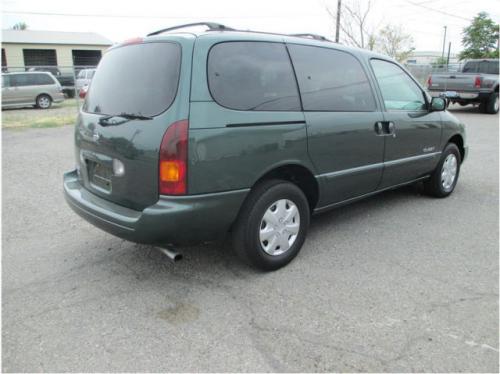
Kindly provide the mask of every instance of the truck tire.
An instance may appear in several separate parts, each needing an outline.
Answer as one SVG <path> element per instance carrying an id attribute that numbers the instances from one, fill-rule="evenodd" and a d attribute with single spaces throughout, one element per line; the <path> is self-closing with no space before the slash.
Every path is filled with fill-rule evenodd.
<path id="1" fill-rule="evenodd" d="M 489 114 L 495 114 L 499 112 L 499 93 L 497 92 L 493 92 L 486 103 L 485 108 L 485 112 Z"/>

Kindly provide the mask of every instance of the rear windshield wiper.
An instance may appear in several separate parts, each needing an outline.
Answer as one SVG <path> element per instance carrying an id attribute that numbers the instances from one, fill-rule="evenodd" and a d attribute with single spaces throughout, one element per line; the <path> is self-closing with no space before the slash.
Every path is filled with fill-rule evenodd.
<path id="1" fill-rule="evenodd" d="M 98 122 L 102 126 L 118 125 L 122 124 L 131 120 L 151 120 L 154 118 L 150 116 L 145 116 L 140 114 L 126 113 L 121 113 L 119 114 L 107 115 L 103 117 L 100 118 Z M 123 118 L 124 120 L 113 122 L 115 121 L 111 122 L 109 120 L 116 117 Z"/>

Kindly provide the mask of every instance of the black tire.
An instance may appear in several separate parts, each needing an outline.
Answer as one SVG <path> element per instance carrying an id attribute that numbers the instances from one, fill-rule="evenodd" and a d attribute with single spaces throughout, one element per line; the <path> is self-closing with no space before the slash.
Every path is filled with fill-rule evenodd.
<path id="1" fill-rule="evenodd" d="M 427 194 L 434 197 L 443 198 L 449 196 L 453 192 L 458 180 L 460 172 L 461 160 L 461 155 L 459 150 L 455 143 L 448 143 L 443 152 L 440 160 L 434 171 L 431 176 L 428 180 L 424 181 L 424 189 Z M 456 157 L 456 174 L 453 182 L 447 189 L 444 185 L 442 180 L 443 166 L 447 158 L 452 154 Z"/>
<path id="2" fill-rule="evenodd" d="M 243 206 L 235 223 L 233 233 L 233 247 L 238 256 L 244 261 L 255 268 L 268 271 L 278 269 L 284 266 L 294 259 L 300 250 L 305 240 L 310 220 L 310 212 L 308 200 L 300 188 L 289 182 L 282 180 L 269 180 L 263 182 L 255 187 L 250 193 Z M 287 199 L 296 205 L 300 220 L 299 230 L 295 240 L 288 250 L 281 254 L 275 255 L 268 254 L 264 249 L 261 243 L 259 235 L 263 218 L 266 211 L 272 207 L 274 203 L 282 199 Z"/>
<path id="3" fill-rule="evenodd" d="M 49 109 L 52 103 L 52 99 L 49 95 L 45 94 L 40 94 L 36 99 L 36 107 L 42 109 Z"/>
<path id="4" fill-rule="evenodd" d="M 494 114 L 498 113 L 499 109 L 499 101 L 498 103 L 499 97 L 499 93 L 497 92 L 492 92 L 494 93 L 490 94 L 489 98 L 485 105 L 485 112 L 489 114 Z"/>

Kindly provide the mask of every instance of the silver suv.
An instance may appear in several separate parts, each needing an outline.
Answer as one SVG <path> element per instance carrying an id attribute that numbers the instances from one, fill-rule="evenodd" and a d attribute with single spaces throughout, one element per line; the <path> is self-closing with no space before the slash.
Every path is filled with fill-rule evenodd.
<path id="1" fill-rule="evenodd" d="M 42 109 L 48 109 L 54 101 L 56 103 L 64 101 L 64 96 L 60 83 L 55 79 L 51 73 L 45 72 L 25 72 L 23 73 L 8 73 L 2 74 L 2 108 L 29 106 L 35 106 Z"/>

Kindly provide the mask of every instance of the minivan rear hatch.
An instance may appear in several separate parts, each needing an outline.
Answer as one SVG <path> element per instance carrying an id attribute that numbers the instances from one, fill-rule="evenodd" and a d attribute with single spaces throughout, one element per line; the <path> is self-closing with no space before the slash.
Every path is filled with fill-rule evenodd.
<path id="1" fill-rule="evenodd" d="M 155 203 L 158 199 L 158 158 L 161 141 L 168 126 L 178 120 L 187 118 L 189 103 L 189 92 L 184 92 L 186 85 L 179 83 L 185 71 L 189 71 L 190 67 L 183 67 L 183 60 L 190 64 L 190 56 L 183 56 L 183 52 L 190 54 L 191 50 L 178 41 L 153 38 L 149 38 L 153 40 L 141 40 L 111 48 L 104 54 L 91 83 L 78 119 L 75 131 L 76 158 L 81 182 L 86 189 L 105 199 L 133 209 L 140 210 Z"/>

